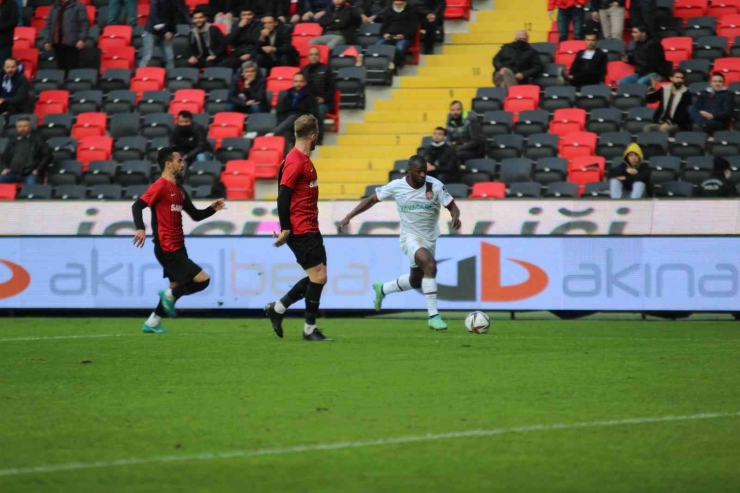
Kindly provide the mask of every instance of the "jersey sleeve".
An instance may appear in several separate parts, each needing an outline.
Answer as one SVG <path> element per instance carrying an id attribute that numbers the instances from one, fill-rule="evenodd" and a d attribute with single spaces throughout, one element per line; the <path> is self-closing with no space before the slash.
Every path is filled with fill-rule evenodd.
<path id="1" fill-rule="evenodd" d="M 140 199 L 144 201 L 149 207 L 151 207 L 156 204 L 160 197 L 162 188 L 161 183 L 158 179 L 147 189 L 145 193 L 140 196 Z"/>
<path id="2" fill-rule="evenodd" d="M 440 202 L 444 207 L 448 207 L 454 200 L 454 199 L 449 193 L 444 186 L 440 184 L 440 189 L 439 187 L 438 195 Z"/>
<path id="3" fill-rule="evenodd" d="M 395 186 L 395 182 L 391 182 L 386 185 L 376 188 L 375 194 L 378 200 L 382 201 L 394 198 L 395 194 L 396 187 Z"/>
<path id="4" fill-rule="evenodd" d="M 297 185 L 300 176 L 303 170 L 303 166 L 299 163 L 286 161 L 284 165 L 280 183 L 279 185 L 289 187 L 287 188 L 295 189 Z"/>

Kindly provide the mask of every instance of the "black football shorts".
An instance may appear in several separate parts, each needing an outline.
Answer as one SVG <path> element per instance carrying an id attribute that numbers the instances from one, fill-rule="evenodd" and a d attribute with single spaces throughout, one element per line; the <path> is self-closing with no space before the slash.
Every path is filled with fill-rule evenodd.
<path id="1" fill-rule="evenodd" d="M 327 256 L 322 236 L 319 232 L 300 235 L 291 235 L 288 239 L 287 244 L 295 256 L 298 264 L 305 270 L 315 267 L 321 264 L 327 265 Z"/>

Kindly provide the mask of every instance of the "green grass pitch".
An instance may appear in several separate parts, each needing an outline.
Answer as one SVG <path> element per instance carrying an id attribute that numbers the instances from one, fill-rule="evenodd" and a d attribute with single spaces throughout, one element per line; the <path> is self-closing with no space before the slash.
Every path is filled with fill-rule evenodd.
<path id="1" fill-rule="evenodd" d="M 168 335 L 141 335 L 141 319 L 19 319 L 0 319 L 0 492 L 357 492 L 740 492 L 740 324 L 720 321 L 494 321 L 490 335 L 468 335 L 458 318 L 447 333 L 431 333 L 422 319 L 326 319 L 320 324 L 335 343 L 303 343 L 298 318 L 286 321 L 286 339 L 278 340 L 263 319 L 210 320 L 181 318 L 167 323 Z"/>

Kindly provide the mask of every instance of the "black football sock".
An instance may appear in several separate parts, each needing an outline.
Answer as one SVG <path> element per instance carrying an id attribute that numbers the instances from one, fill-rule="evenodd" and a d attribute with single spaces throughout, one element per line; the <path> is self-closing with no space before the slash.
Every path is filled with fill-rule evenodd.
<path id="1" fill-rule="evenodd" d="M 155 315 L 161 318 L 163 318 L 167 317 L 166 313 L 164 310 L 163 305 L 161 299 L 154 311 Z"/>
<path id="2" fill-rule="evenodd" d="M 308 326 L 315 326 L 320 304 L 320 299 L 324 284 L 318 284 L 309 281 L 306 293 L 306 304 L 305 321 Z"/>
<path id="3" fill-rule="evenodd" d="M 210 283 L 210 279 L 202 282 L 197 282 L 191 281 L 183 285 L 179 285 L 172 290 L 172 294 L 176 300 L 184 296 L 195 294 L 204 290 L 208 287 Z"/>
<path id="4" fill-rule="evenodd" d="M 297 282 L 280 300 L 280 302 L 286 309 L 295 303 L 299 301 L 305 297 L 309 283 L 309 278 L 305 277 Z"/>

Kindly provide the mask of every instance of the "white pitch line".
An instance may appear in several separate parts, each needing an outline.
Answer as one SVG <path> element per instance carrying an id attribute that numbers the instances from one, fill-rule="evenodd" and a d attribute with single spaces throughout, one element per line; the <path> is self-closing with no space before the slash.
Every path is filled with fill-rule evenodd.
<path id="1" fill-rule="evenodd" d="M 434 441 L 459 438 L 484 437 L 516 433 L 524 433 L 591 428 L 610 427 L 668 422 L 675 422 L 740 417 L 740 411 L 730 413 L 706 413 L 690 415 L 635 418 L 569 423 L 541 424 L 506 428 L 484 429 L 414 436 L 396 437 L 365 441 L 331 443 L 240 451 L 183 455 L 156 456 L 145 458 L 133 458 L 108 461 L 63 464 L 33 467 L 0 469 L 0 476 L 15 476 L 39 473 L 48 473 L 145 464 L 237 458 L 295 454 L 310 452 L 339 450 Z"/>
<path id="2" fill-rule="evenodd" d="M 32 341 L 55 340 L 78 339 L 103 338 L 118 337 L 124 337 L 131 336 L 128 334 L 99 334 L 95 335 L 91 334 L 89 335 L 79 335 L 57 336 L 22 337 L 14 338 L 6 338 L 0 339 L 0 342 L 15 342 Z"/>

